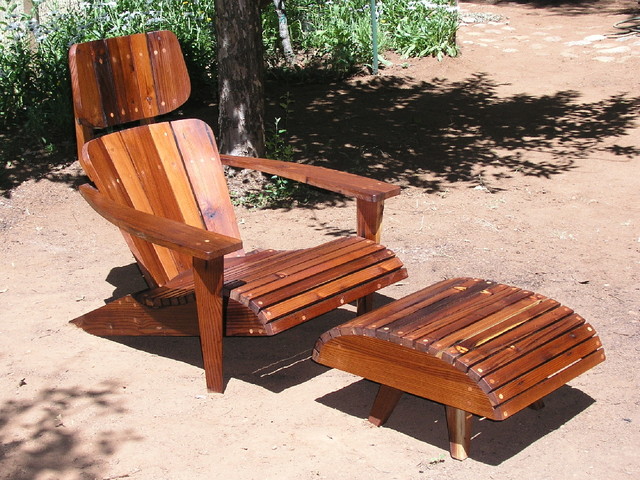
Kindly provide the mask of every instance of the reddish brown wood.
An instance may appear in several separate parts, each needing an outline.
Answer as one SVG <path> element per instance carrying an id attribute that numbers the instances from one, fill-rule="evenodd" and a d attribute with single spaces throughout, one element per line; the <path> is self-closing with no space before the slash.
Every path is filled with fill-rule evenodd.
<path id="1" fill-rule="evenodd" d="M 172 220 L 145 213 L 132 208 L 120 205 L 110 200 L 88 185 L 82 185 L 81 190 L 83 196 L 94 209 L 114 224 L 132 234 L 175 250 L 181 251 L 190 256 L 209 260 L 234 251 L 241 246 L 241 241 L 212 232 L 200 229 Z"/>
<path id="2" fill-rule="evenodd" d="M 469 457 L 471 439 L 472 415 L 466 411 L 446 405 L 446 415 L 449 437 L 450 453 L 451 457 L 457 460 L 464 460 Z"/>
<path id="3" fill-rule="evenodd" d="M 398 195 L 400 191 L 400 187 L 371 179 L 348 173 L 316 166 L 259 158 L 234 156 L 222 154 L 221 159 L 222 163 L 237 168 L 255 170 L 304 183 L 330 191 L 370 202 L 377 202 Z"/>
<path id="4" fill-rule="evenodd" d="M 169 308 L 151 308 L 147 306 L 132 295 L 127 295 L 79 317 L 70 322 L 94 335 L 105 336 L 198 336 L 199 332 L 195 302 Z"/>
<path id="5" fill-rule="evenodd" d="M 468 279 L 452 279 L 424 289 L 332 329 L 321 336 L 312 352 L 314 360 L 388 386 L 391 390 L 383 390 L 388 397 L 395 390 L 406 391 L 446 405 L 449 428 L 451 453 L 454 458 L 465 459 L 469 450 L 471 413 L 500 421 L 531 405 L 540 405 L 543 397 L 604 360 L 602 345 L 593 328 L 571 310 L 543 296 L 504 285 Z M 380 412 L 375 418 L 387 417 L 394 406 L 382 396 Z"/>
<path id="6" fill-rule="evenodd" d="M 173 32 L 159 31 L 77 44 L 70 48 L 69 57 L 76 124 L 85 127 L 77 130 L 78 153 L 80 159 L 82 146 L 95 135 L 93 130 L 154 117 L 175 110 L 187 100 L 190 94 L 190 82 L 179 43 Z"/>
<path id="7" fill-rule="evenodd" d="M 213 392 L 222 393 L 224 389 L 223 368 L 223 321 L 222 298 L 221 294 L 223 282 L 223 259 L 219 257 L 212 260 L 193 259 L 195 290 L 197 300 L 198 321 L 207 389 Z"/>
<path id="8" fill-rule="evenodd" d="M 88 313 L 74 322 L 97 335 L 124 334 L 201 335 L 207 383 L 215 391 L 222 389 L 221 360 L 222 310 L 228 335 L 272 335 L 362 297 L 406 277 L 406 270 L 392 252 L 372 241 L 361 238 L 340 240 L 314 249 L 289 252 L 269 251 L 245 255 L 213 132 L 205 123 L 195 120 L 155 123 L 155 117 L 180 107 L 190 94 L 189 80 L 177 39 L 171 32 L 164 31 L 100 40 L 72 46 L 69 56 L 80 163 L 99 191 L 85 185 L 80 189 L 87 200 L 103 216 L 119 226 L 146 279 L 151 288 Z M 365 235 L 379 238 L 383 200 L 401 192 L 397 186 L 323 168 L 262 159 L 225 157 L 224 162 L 240 168 L 254 168 L 352 196 L 371 205 L 367 214 L 358 213 L 371 226 Z M 143 125 L 94 138 L 105 128 L 135 121 Z M 223 286 L 220 265 L 226 255 Z M 217 272 L 214 280 L 210 267 Z"/>
<path id="9" fill-rule="evenodd" d="M 492 418 L 493 408 L 486 394 L 463 373 L 433 356 L 386 341 L 370 337 L 350 335 L 333 338 L 325 343 L 315 346 L 319 353 L 313 359 L 324 365 L 346 371 L 384 385 L 480 415 Z"/>
<path id="10" fill-rule="evenodd" d="M 368 418 L 369 422 L 379 427 L 387 421 L 400 399 L 404 392 L 400 390 L 381 384 L 375 399 Z"/>

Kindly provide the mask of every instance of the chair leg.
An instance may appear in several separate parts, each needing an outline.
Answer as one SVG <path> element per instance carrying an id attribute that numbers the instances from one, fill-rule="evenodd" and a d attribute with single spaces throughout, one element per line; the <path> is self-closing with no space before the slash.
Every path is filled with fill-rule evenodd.
<path id="1" fill-rule="evenodd" d="M 381 384 L 370 413 L 368 420 L 373 424 L 378 427 L 382 425 L 387 421 L 402 395 L 403 391 Z"/>
<path id="2" fill-rule="evenodd" d="M 210 260 L 193 259 L 195 293 L 197 306 L 200 337 L 205 374 L 207 389 L 212 392 L 222 393 L 224 389 L 223 368 L 223 306 L 222 297 L 223 275 L 223 257 Z"/>
<path id="3" fill-rule="evenodd" d="M 470 449 L 471 429 L 472 415 L 466 411 L 446 405 L 446 415 L 449 438 L 450 452 L 452 458 L 459 460 L 463 460 L 468 457 Z"/>

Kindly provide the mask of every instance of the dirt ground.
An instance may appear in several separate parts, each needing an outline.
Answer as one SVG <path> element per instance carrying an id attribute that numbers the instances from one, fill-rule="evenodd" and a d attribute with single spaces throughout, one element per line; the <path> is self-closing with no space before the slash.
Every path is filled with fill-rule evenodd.
<path id="1" fill-rule="evenodd" d="M 339 84 L 291 86 L 292 110 L 287 126 L 301 160 L 356 170 L 404 186 L 402 195 L 387 202 L 383 242 L 398 253 L 409 268 L 409 279 L 380 293 L 395 299 L 446 277 L 469 275 L 514 284 L 555 298 L 585 316 L 600 334 L 608 360 L 549 396 L 542 411 L 526 410 L 503 422 L 475 419 L 471 458 L 461 463 L 449 458 L 443 407 L 406 394 L 386 426 L 377 429 L 365 421 L 377 386 L 368 381 L 314 364 L 309 355 L 317 335 L 352 316 L 352 306 L 272 338 L 225 338 L 226 393 L 207 394 L 196 338 L 110 339 L 96 338 L 66 323 L 71 319 L 143 284 L 118 232 L 98 216 L 79 198 L 77 165 L 22 184 L 0 199 L 0 479 L 19 479 L 379 479 L 619 479 L 639 476 L 640 417 L 638 372 L 640 304 L 640 76 L 640 36 L 612 36 L 614 23 L 638 13 L 637 1 L 523 2 L 517 3 L 459 3 L 467 21 L 458 34 L 462 57 L 441 61 L 396 59 L 377 76 L 360 77 Z M 310 245 L 354 229 L 354 204 L 338 199 L 304 208 L 268 211 L 237 209 L 246 247 L 287 248 Z"/>

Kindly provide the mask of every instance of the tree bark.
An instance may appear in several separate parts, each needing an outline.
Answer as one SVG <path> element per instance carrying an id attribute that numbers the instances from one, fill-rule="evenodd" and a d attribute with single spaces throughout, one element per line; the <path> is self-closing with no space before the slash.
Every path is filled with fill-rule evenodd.
<path id="1" fill-rule="evenodd" d="M 219 147 L 222 153 L 247 156 L 265 156 L 264 116 L 263 55 L 260 4 L 255 0 L 215 0 L 218 60 L 219 104 Z"/>
<path id="2" fill-rule="evenodd" d="M 284 0 L 273 0 L 273 2 L 278 20 L 279 35 L 281 40 L 284 55 L 286 60 L 289 65 L 295 65 L 295 54 L 294 54 L 290 39 L 288 23 L 285 11 L 285 4 Z"/>

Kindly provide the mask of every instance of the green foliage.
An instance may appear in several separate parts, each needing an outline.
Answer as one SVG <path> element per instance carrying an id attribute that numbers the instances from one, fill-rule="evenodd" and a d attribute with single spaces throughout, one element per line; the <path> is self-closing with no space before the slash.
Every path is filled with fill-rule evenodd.
<path id="1" fill-rule="evenodd" d="M 389 47 L 404 56 L 413 57 L 435 56 L 439 59 L 446 55 L 456 56 L 458 52 L 455 42 L 455 37 L 458 19 L 457 10 L 448 0 L 443 1 L 415 0 L 405 1 L 380 2 L 379 14 L 381 19 L 380 23 L 382 34 L 389 39 Z"/>
<path id="2" fill-rule="evenodd" d="M 371 45 L 370 2 L 366 0 L 290 0 L 287 4 L 287 14 L 292 43 L 308 64 L 333 71 L 339 76 L 348 74 L 370 61 L 372 56 Z M 455 56 L 458 52 L 454 42 L 457 28 L 457 8 L 454 0 L 377 0 L 377 15 L 379 27 L 378 48 L 380 53 L 390 49 L 406 56 L 435 56 L 440 59 L 445 55 Z M 279 43 L 276 16 L 272 9 L 268 9 L 263 16 L 263 28 L 265 44 L 272 60 L 277 59 Z"/>
<path id="3" fill-rule="evenodd" d="M 205 0 L 110 0 L 88 0 L 62 10 L 52 1 L 45 2 L 35 2 L 33 15 L 18 12 L 16 0 L 10 0 L 7 6 L 0 6 L 0 114 L 0 129 L 18 128 L 36 138 L 51 141 L 73 134 L 72 110 L 67 55 L 69 47 L 75 43 L 115 36 L 161 29 L 172 29 L 180 39 L 193 79 L 197 82 L 201 80 L 212 84 L 215 55 L 212 2 Z"/>
<path id="4" fill-rule="evenodd" d="M 64 0 L 64 9 L 54 0 L 34 0 L 33 13 L 21 13 L 22 0 L 0 0 L 0 157 L 0 164 L 10 162 L 25 145 L 50 148 L 64 141 L 71 145 L 74 139 L 69 74 L 67 64 L 67 51 L 72 44 L 101 38 L 162 29 L 171 29 L 180 40 L 194 85 L 193 92 L 213 98 L 216 73 L 214 17 L 213 0 Z M 302 61 L 293 71 L 294 76 L 306 71 L 328 71 L 331 78 L 346 76 L 371 60 L 370 4 L 368 0 L 287 0 L 287 11 L 292 43 Z M 447 0 L 377 0 L 379 24 L 379 47 L 381 51 L 392 48 L 405 55 L 454 55 L 457 51 L 454 42 L 457 15 Z M 269 5 L 263 11 L 263 27 L 267 66 L 281 68 L 277 18 L 273 7 Z M 277 124 L 269 136 L 269 148 L 278 156 L 291 157 L 284 135 L 286 127 Z"/>

